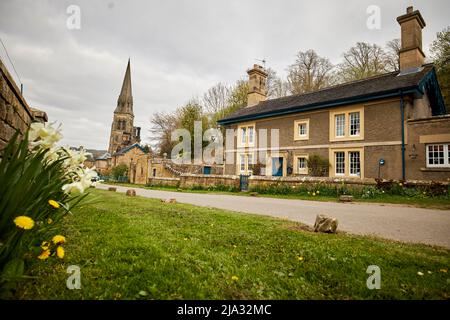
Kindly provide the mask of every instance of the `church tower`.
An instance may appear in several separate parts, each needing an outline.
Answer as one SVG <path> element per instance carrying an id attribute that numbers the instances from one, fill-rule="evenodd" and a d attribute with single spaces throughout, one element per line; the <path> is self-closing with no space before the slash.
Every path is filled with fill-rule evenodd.
<path id="1" fill-rule="evenodd" d="M 120 94 L 117 102 L 117 106 L 114 112 L 113 120 L 111 128 L 109 147 L 108 151 L 111 155 L 132 144 L 140 142 L 140 127 L 134 127 L 134 121 L 133 104 L 131 80 L 130 59 L 128 63 Z"/>

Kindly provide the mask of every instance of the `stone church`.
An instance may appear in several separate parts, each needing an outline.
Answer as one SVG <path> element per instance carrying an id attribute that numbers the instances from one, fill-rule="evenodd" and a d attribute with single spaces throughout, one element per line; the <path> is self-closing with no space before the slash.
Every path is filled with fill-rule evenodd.
<path id="1" fill-rule="evenodd" d="M 117 102 L 117 106 L 114 112 L 113 121 L 111 127 L 110 139 L 108 151 L 111 155 L 127 147 L 140 142 L 140 132 L 141 128 L 134 126 L 133 100 L 132 93 L 130 60 L 128 61 L 127 67 L 120 94 Z"/>

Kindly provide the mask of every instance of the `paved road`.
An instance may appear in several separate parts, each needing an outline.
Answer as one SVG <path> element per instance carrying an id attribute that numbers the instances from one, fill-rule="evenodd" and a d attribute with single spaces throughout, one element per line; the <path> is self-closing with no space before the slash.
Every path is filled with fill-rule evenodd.
<path id="1" fill-rule="evenodd" d="M 336 217 L 339 221 L 339 229 L 355 234 L 372 235 L 384 238 L 408 242 L 431 244 L 450 248 L 450 210 L 435 210 L 393 205 L 350 203 L 340 203 L 256 197 L 249 197 L 228 195 L 176 192 L 133 188 L 139 196 L 163 199 L 175 198 L 177 202 L 255 214 L 267 215 L 300 222 L 313 226 L 316 215 L 322 213 Z M 115 186 L 119 192 L 125 192 L 129 187 Z M 107 189 L 108 185 L 100 184 L 96 188 Z"/>

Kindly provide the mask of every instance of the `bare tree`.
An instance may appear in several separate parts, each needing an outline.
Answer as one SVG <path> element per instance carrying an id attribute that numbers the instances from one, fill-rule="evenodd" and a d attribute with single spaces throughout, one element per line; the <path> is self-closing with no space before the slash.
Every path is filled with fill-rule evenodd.
<path id="1" fill-rule="evenodd" d="M 226 85 L 222 83 L 219 83 L 209 89 L 203 96 L 202 101 L 206 112 L 212 114 L 219 114 L 223 113 L 223 111 L 227 106 L 230 93 L 230 88 Z"/>
<path id="2" fill-rule="evenodd" d="M 400 69 L 400 55 L 401 43 L 400 39 L 397 38 L 387 42 L 386 47 L 386 68 L 390 71 L 399 71 Z"/>
<path id="3" fill-rule="evenodd" d="M 309 50 L 305 52 L 299 51 L 295 63 L 288 67 L 288 77 L 289 91 L 293 94 L 299 94 L 314 91 L 329 86 L 332 82 L 331 73 L 333 66 L 331 62 L 326 58 L 318 56 L 314 50 Z"/>
<path id="4" fill-rule="evenodd" d="M 171 140 L 171 135 L 172 131 L 176 129 L 179 123 L 179 112 L 176 111 L 171 113 L 162 112 L 158 112 L 154 113 L 151 119 L 151 124 L 150 133 L 155 146 L 160 156 L 166 153 L 170 155 L 170 153 L 174 145 Z"/>
<path id="5" fill-rule="evenodd" d="M 338 66 L 340 82 L 344 82 L 361 79 L 384 73 L 387 71 L 386 54 L 384 50 L 379 45 L 361 42 L 357 42 L 355 46 L 351 47 L 348 51 L 343 54 L 344 61 Z"/>
<path id="6" fill-rule="evenodd" d="M 270 68 L 266 70 L 268 74 L 267 81 L 267 97 L 270 99 L 283 97 L 288 95 L 289 89 L 288 83 L 282 79 L 283 78 L 277 76 L 276 71 Z"/>

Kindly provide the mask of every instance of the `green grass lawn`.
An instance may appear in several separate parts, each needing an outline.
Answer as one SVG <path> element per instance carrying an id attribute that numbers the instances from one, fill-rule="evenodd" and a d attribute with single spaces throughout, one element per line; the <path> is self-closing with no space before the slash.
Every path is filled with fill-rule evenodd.
<path id="1" fill-rule="evenodd" d="M 123 194 L 93 189 L 100 202 L 81 207 L 64 221 L 64 234 L 67 238 L 66 257 L 62 260 L 33 261 L 29 274 L 38 278 L 21 282 L 15 298 L 26 299 L 450 299 L 450 274 L 446 272 L 450 264 L 450 251 L 441 248 L 406 244 L 342 233 L 335 235 L 312 233 L 300 224 L 284 220 L 180 204 L 163 203 L 159 200 L 127 197 Z M 66 267 L 77 264 L 81 269 L 81 290 L 66 289 Z M 368 265 L 378 265 L 381 269 L 381 290 L 369 290 L 366 286 Z"/>
<path id="2" fill-rule="evenodd" d="M 416 207 L 446 210 L 450 210 L 450 197 L 429 197 L 419 198 L 396 195 L 385 194 L 374 198 L 354 198 L 354 202 L 377 203 L 407 205 Z M 217 194 L 223 194 L 245 196 L 250 196 L 250 192 L 240 192 L 212 191 L 197 189 L 181 189 L 174 187 L 147 186 L 128 183 L 122 183 L 108 182 L 104 184 L 112 184 L 129 187 L 178 192 L 202 193 Z M 265 197 L 287 199 L 292 199 L 318 201 L 339 202 L 338 198 L 333 196 L 317 195 L 316 196 L 299 194 L 258 194 L 258 197 Z"/>

